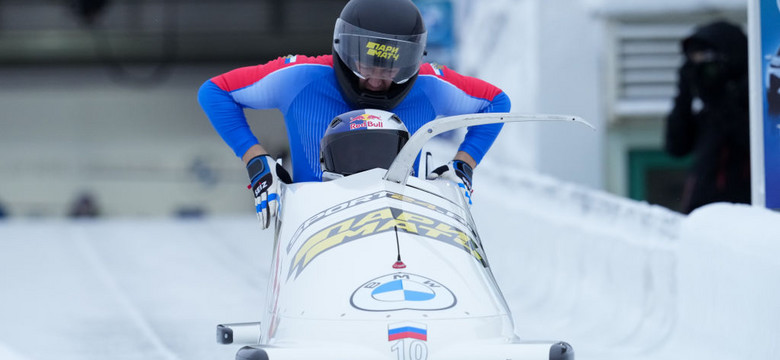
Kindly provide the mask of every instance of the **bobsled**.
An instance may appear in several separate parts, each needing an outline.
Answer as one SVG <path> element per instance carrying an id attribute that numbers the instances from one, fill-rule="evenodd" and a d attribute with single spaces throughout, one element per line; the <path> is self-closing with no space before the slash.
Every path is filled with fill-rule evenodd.
<path id="1" fill-rule="evenodd" d="M 328 181 L 282 184 L 280 209 L 276 222 L 271 271 L 267 291 L 267 307 L 260 322 L 221 324 L 217 326 L 217 342 L 238 345 L 236 360 L 510 360 L 561 360 L 574 358 L 574 351 L 568 343 L 558 340 L 527 340 L 516 336 L 511 312 L 494 278 L 466 198 L 456 183 L 445 179 L 425 180 L 425 176 L 413 177 L 412 166 L 426 142 L 438 134 L 461 127 L 493 123 L 527 121 L 564 121 L 588 124 L 576 116 L 492 113 L 445 117 L 430 122 L 411 136 L 387 169 L 376 168 Z"/>

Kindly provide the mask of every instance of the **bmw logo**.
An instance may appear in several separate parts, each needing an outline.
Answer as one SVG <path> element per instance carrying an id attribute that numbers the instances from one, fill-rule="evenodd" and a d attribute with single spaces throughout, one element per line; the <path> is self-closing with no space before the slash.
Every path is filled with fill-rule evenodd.
<path id="1" fill-rule="evenodd" d="M 351 300 L 352 306 L 358 309 L 370 311 L 419 310 L 441 310 L 449 308 L 455 305 L 456 299 L 453 293 L 442 284 L 426 277 L 408 273 L 394 273 L 370 280 L 354 291 Z"/>

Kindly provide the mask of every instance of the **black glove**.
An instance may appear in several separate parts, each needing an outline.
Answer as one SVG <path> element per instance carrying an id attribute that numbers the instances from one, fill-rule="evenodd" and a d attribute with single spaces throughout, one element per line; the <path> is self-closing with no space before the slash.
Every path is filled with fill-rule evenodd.
<path id="1" fill-rule="evenodd" d="M 695 92 L 695 87 L 696 67 L 691 61 L 686 61 L 680 69 L 678 69 L 678 78 L 677 87 L 678 93 L 676 101 L 680 102 L 685 102 L 689 104 L 692 100 Z"/>
<path id="2" fill-rule="evenodd" d="M 463 191 L 464 196 L 470 206 L 472 204 L 471 195 L 473 191 L 472 188 L 472 180 L 473 168 L 465 162 L 460 160 L 452 160 L 452 161 L 433 170 L 426 178 L 429 180 L 440 178 L 446 179 L 455 182 Z"/>

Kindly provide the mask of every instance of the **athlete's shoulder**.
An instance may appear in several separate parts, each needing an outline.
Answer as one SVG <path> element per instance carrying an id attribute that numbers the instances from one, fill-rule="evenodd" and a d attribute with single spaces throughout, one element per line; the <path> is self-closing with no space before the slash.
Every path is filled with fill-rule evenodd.
<path id="1" fill-rule="evenodd" d="M 447 66 L 435 63 L 423 63 L 420 69 L 420 75 L 432 75 L 441 78 L 446 78 L 445 72 L 447 74 L 453 73 L 451 74 L 457 74 L 456 72 L 448 68 Z"/>
<path id="2" fill-rule="evenodd" d="M 419 74 L 425 77 L 432 77 L 456 87 L 470 96 L 485 99 L 491 101 L 498 95 L 502 93 L 501 89 L 483 80 L 474 77 L 463 75 L 451 69 L 444 65 L 433 63 L 425 63 L 421 66 Z"/>
<path id="3" fill-rule="evenodd" d="M 225 91 L 233 91 L 251 85 L 273 73 L 285 69 L 301 68 L 300 69 L 310 68 L 311 65 L 324 67 L 324 69 L 333 67 L 332 55 L 311 56 L 301 55 L 287 55 L 270 61 L 266 63 L 252 66 L 241 67 L 211 78 L 212 82 Z"/>
<path id="4" fill-rule="evenodd" d="M 274 61 L 282 62 L 284 66 L 289 66 L 309 64 L 333 66 L 333 62 L 332 55 L 307 56 L 305 55 L 289 55 L 282 57 L 278 58 Z"/>

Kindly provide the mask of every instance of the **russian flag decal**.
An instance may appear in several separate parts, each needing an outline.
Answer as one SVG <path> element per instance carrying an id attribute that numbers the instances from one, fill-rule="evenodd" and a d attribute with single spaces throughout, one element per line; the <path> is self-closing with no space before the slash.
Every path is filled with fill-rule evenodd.
<path id="1" fill-rule="evenodd" d="M 443 76 L 443 72 L 442 70 L 443 66 L 435 63 L 431 63 L 431 66 L 434 72 L 437 76 Z"/>
<path id="2" fill-rule="evenodd" d="M 411 322 L 402 322 L 388 325 L 388 341 L 391 341 L 409 338 L 427 341 L 427 326 L 423 324 Z"/>

